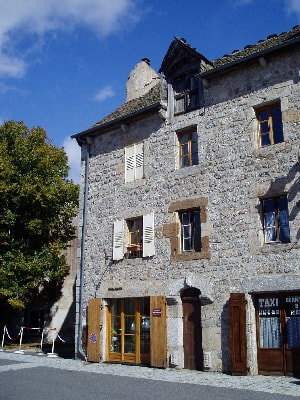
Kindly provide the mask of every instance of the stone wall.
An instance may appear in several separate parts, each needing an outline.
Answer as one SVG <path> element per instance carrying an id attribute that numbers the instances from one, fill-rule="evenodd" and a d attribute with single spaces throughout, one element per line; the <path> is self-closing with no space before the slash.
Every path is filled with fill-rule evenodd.
<path id="1" fill-rule="evenodd" d="M 169 305 L 168 340 L 169 352 L 179 366 L 183 367 L 180 292 L 186 285 L 200 288 L 202 304 L 203 350 L 212 353 L 212 370 L 230 370 L 228 303 L 230 292 L 246 292 L 300 289 L 299 248 L 300 205 L 299 184 L 300 109 L 299 52 L 282 53 L 269 59 L 265 68 L 254 62 L 228 73 L 211 78 L 204 90 L 204 108 L 176 117 L 169 111 L 166 121 L 156 114 L 128 125 L 128 132 L 114 130 L 95 137 L 90 147 L 89 170 L 89 181 L 84 282 L 84 310 L 90 297 L 110 298 L 115 297 L 163 295 L 177 299 L 177 305 Z M 174 250 L 173 238 L 176 227 L 173 204 L 191 199 L 205 199 L 206 215 L 204 227 L 209 257 L 188 260 L 172 257 Z M 156 256 L 146 259 L 126 259 L 119 261 L 112 261 L 113 221 L 140 216 L 153 212 L 155 217 L 155 238 Z M 259 197 L 279 193 L 288 192 L 291 235 L 291 244 L 263 245 L 263 237 Z M 285 142 L 264 148 L 257 148 L 255 106 L 279 99 L 282 107 Z M 177 131 L 196 125 L 199 138 L 199 165 L 177 169 Z M 145 173 L 144 179 L 125 184 L 125 157 L 124 146 L 143 141 Z M 255 329 L 254 308 L 249 294 L 248 322 L 249 369 L 255 374 Z"/>

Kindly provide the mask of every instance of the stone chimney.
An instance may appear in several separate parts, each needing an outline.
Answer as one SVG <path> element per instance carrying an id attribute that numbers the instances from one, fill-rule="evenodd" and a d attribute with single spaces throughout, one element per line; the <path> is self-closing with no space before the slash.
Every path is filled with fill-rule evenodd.
<path id="1" fill-rule="evenodd" d="M 151 68 L 150 64 L 150 60 L 144 57 L 134 68 L 129 75 L 128 80 L 126 86 L 126 102 L 133 99 L 140 97 L 144 95 L 159 81 L 159 77 L 157 73 Z"/>

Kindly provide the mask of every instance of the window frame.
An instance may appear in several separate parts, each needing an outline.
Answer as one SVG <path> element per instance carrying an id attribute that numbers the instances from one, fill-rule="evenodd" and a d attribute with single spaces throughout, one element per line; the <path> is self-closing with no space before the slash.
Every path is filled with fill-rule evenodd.
<path id="1" fill-rule="evenodd" d="M 126 229 L 127 239 L 127 253 L 126 251 L 127 258 L 140 258 L 142 257 L 143 247 L 143 217 L 134 217 L 136 218 L 132 218 L 126 219 L 126 223 L 127 231 Z M 133 243 L 132 239 L 135 235 L 137 240 L 136 239 Z"/>
<path id="2" fill-rule="evenodd" d="M 174 100 L 174 114 L 176 115 L 194 110 L 200 107 L 200 102 L 199 92 L 200 88 L 200 82 L 198 77 L 194 74 L 188 74 L 190 75 L 180 76 L 175 78 L 173 82 Z"/>
<path id="3" fill-rule="evenodd" d="M 261 148 L 284 142 L 283 124 L 282 117 L 281 103 L 278 101 L 258 107 L 255 110 L 257 125 L 257 134 L 258 146 Z M 279 108 L 279 112 L 276 116 L 276 110 L 278 111 Z M 263 114 L 267 114 L 264 118 Z"/>
<path id="4" fill-rule="evenodd" d="M 186 253 L 193 252 L 197 253 L 201 252 L 202 247 L 201 238 L 201 213 L 200 208 L 190 209 L 182 210 L 178 211 L 178 215 L 180 223 L 180 253 Z M 185 216 L 189 217 L 184 221 Z M 187 246 L 187 242 L 189 245 Z"/>
<path id="5" fill-rule="evenodd" d="M 288 200 L 286 195 L 282 195 L 280 196 L 276 196 L 269 198 L 265 198 L 261 199 L 262 218 L 264 235 L 264 244 L 281 243 L 290 243 L 291 239 L 290 236 L 289 215 L 288 204 Z M 269 204 L 268 209 L 272 203 L 274 204 L 273 208 L 267 210 L 267 201 Z M 283 199 L 286 206 L 284 209 L 280 203 Z M 280 214 L 280 213 L 282 213 L 282 218 Z M 280 235 L 284 235 L 283 237 Z"/>
<path id="6" fill-rule="evenodd" d="M 155 255 L 154 224 L 154 213 L 150 213 L 145 215 L 141 216 L 118 220 L 114 221 L 113 226 L 113 260 L 117 261 L 126 258 L 141 258 L 150 257 Z M 139 231 L 138 235 L 139 239 L 139 243 L 132 243 L 130 238 L 129 242 L 129 229 L 128 222 L 137 220 L 142 220 L 142 227 Z M 129 249 L 130 245 L 135 245 L 135 248 Z M 134 232 L 137 233 L 137 230 Z M 130 232 L 134 233 L 133 231 Z"/>
<path id="7" fill-rule="evenodd" d="M 196 127 L 186 131 L 177 132 L 177 136 L 179 149 L 179 169 L 199 164 L 198 149 L 198 133 Z M 185 136 L 189 136 L 185 142 L 184 140 Z M 187 150 L 184 154 L 184 148 L 187 147 Z M 187 160 L 187 162 L 184 161 Z"/>

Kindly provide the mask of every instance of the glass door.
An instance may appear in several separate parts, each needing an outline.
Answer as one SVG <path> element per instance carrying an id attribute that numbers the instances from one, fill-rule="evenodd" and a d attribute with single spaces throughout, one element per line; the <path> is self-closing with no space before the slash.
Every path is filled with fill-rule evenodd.
<path id="1" fill-rule="evenodd" d="M 115 361 L 137 363 L 150 363 L 150 303 L 149 298 L 125 298 L 123 299 L 110 299 L 110 305 L 108 309 L 108 360 Z"/>

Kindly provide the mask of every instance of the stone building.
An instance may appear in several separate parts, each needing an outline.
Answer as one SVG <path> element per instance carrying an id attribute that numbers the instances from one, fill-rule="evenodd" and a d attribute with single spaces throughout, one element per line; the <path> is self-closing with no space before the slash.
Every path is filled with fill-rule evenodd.
<path id="1" fill-rule="evenodd" d="M 81 146 L 82 162 L 79 269 L 77 283 L 77 353 L 95 362 L 107 361 L 124 362 L 156 366 L 229 372 L 235 374 L 300 374 L 300 197 L 299 193 L 300 95 L 300 27 L 294 27 L 291 31 L 276 35 L 211 62 L 179 37 L 173 39 L 157 74 L 151 67 L 148 59 L 144 59 L 134 68 L 127 81 L 127 100 L 115 111 L 88 129 L 73 136 Z M 86 350 L 82 334 L 87 325 Z"/>

